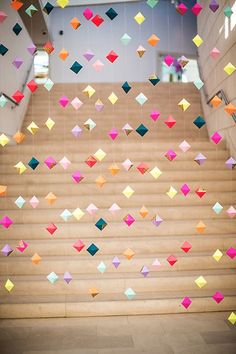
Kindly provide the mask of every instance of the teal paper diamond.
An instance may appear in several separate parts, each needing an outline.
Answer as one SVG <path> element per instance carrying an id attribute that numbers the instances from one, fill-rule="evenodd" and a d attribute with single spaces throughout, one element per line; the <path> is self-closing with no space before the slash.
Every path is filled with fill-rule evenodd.
<path id="1" fill-rule="evenodd" d="M 118 15 L 116 11 L 112 8 L 110 8 L 106 13 L 106 14 L 110 19 L 111 20 L 112 20 Z"/>
<path id="2" fill-rule="evenodd" d="M 20 196 L 15 200 L 15 204 L 19 207 L 17 208 L 22 208 L 23 207 L 25 203 L 25 199 L 21 196 Z"/>
<path id="3" fill-rule="evenodd" d="M 136 131 L 139 135 L 143 137 L 148 131 L 148 130 L 142 123 L 136 130 Z"/>
<path id="4" fill-rule="evenodd" d="M 97 268 L 100 273 L 104 273 L 106 269 L 106 266 L 104 262 L 100 262 L 98 266 L 97 267 Z"/>
<path id="5" fill-rule="evenodd" d="M 88 253 L 90 253 L 91 256 L 94 256 L 99 250 L 99 249 L 96 245 L 92 243 L 87 249 Z"/>
<path id="6" fill-rule="evenodd" d="M 2 44 L 0 44 L 0 54 L 3 56 L 8 52 L 8 48 L 6 47 Z"/>
<path id="7" fill-rule="evenodd" d="M 131 288 L 127 288 L 124 293 L 129 300 L 132 300 L 136 295 L 135 291 Z"/>
<path id="8" fill-rule="evenodd" d="M 203 117 L 199 116 L 192 122 L 196 125 L 195 126 L 199 128 L 199 129 L 206 124 L 205 119 L 204 121 Z"/>
<path id="9" fill-rule="evenodd" d="M 69 217 L 70 218 L 72 214 L 68 209 L 66 209 L 60 214 L 61 218 L 65 221 L 68 221 Z"/>
<path id="10" fill-rule="evenodd" d="M 71 67 L 70 70 L 71 70 L 76 74 L 78 74 L 80 70 L 81 70 L 83 66 L 76 61 L 75 61 Z"/>
<path id="11" fill-rule="evenodd" d="M 122 85 L 122 89 L 125 91 L 126 95 L 131 89 L 131 87 L 127 81 Z"/>
<path id="12" fill-rule="evenodd" d="M 146 2 L 149 7 L 154 8 L 157 4 L 159 1 L 160 0 L 147 0 L 147 2 Z"/>
<path id="13" fill-rule="evenodd" d="M 48 78 L 45 84 L 44 85 L 44 86 L 49 92 L 51 90 L 54 85 L 54 82 L 52 80 Z"/>
<path id="14" fill-rule="evenodd" d="M 135 98 L 137 102 L 141 105 L 143 105 L 148 99 L 142 92 Z"/>
<path id="15" fill-rule="evenodd" d="M 48 16 L 54 8 L 54 7 L 51 3 L 47 2 L 43 8 L 43 10 Z"/>
<path id="16" fill-rule="evenodd" d="M 28 16 L 31 17 L 38 11 L 36 7 L 34 5 L 30 5 L 25 11 Z"/>
<path id="17" fill-rule="evenodd" d="M 194 84 L 197 89 L 200 90 L 204 85 L 203 81 L 201 79 L 197 79 L 199 80 L 194 81 Z"/>
<path id="18" fill-rule="evenodd" d="M 51 272 L 47 277 L 47 278 L 51 284 L 57 283 L 56 282 L 59 278 L 55 272 Z"/>
<path id="19" fill-rule="evenodd" d="M 39 164 L 39 162 L 35 157 L 31 157 L 33 158 L 28 162 L 28 166 L 31 167 L 32 170 L 35 170 Z"/>
<path id="20" fill-rule="evenodd" d="M 228 6 L 224 9 L 224 13 L 226 17 L 230 18 L 233 13 L 232 9 L 230 9 L 232 8 Z"/>
<path id="21" fill-rule="evenodd" d="M 102 218 L 101 218 L 96 222 L 95 226 L 102 231 L 107 225 L 106 221 Z"/>
<path id="22" fill-rule="evenodd" d="M 18 36 L 21 31 L 22 31 L 22 28 L 17 22 L 13 27 L 12 29 L 14 33 Z"/>
<path id="23" fill-rule="evenodd" d="M 3 108 L 4 108 L 8 101 L 4 95 L 2 94 L 0 97 L 0 107 Z"/>
<path id="24" fill-rule="evenodd" d="M 223 210 L 223 206 L 218 202 L 216 202 L 214 206 L 212 208 L 216 214 L 221 214 L 219 213 Z"/>
<path id="25" fill-rule="evenodd" d="M 149 79 L 149 81 L 153 84 L 151 85 L 155 86 L 160 82 L 160 78 L 158 76 L 154 75 L 152 75 Z"/>

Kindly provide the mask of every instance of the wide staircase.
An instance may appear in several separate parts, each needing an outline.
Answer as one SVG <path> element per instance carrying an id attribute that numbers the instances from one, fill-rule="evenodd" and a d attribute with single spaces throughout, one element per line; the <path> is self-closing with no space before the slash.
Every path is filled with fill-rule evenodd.
<path id="1" fill-rule="evenodd" d="M 22 130 L 26 137 L 22 144 L 5 146 L 1 152 L 1 185 L 8 185 L 6 196 L 0 197 L 2 219 L 6 214 L 14 223 L 7 229 L 1 226 L 0 245 L 2 250 L 7 243 L 14 251 L 7 257 L 1 252 L 0 263 L 0 318 L 9 318 L 153 314 L 236 310 L 236 265 L 234 256 L 236 220 L 229 217 L 227 211 L 236 199 L 236 172 L 226 167 L 225 161 L 230 157 L 223 140 L 217 145 L 209 141 L 206 125 L 199 129 L 193 122 L 198 116 L 202 116 L 199 92 L 192 84 L 160 83 L 155 87 L 148 83 L 131 83 L 131 90 L 127 95 L 118 84 L 91 84 L 96 91 L 90 99 L 82 92 L 87 84 L 58 84 L 49 92 L 41 85 L 33 95 L 25 119 Z M 64 94 L 71 100 L 78 97 L 84 104 L 76 111 L 70 103 L 63 109 L 58 102 Z M 20 176 L 14 167 L 21 160 L 28 169 Z M 33 120 L 40 129 L 34 136 L 26 129 Z M 185 112 L 177 105 L 184 97 L 191 105 Z M 49 157 L 53 157 L 58 163 L 50 170 L 44 162 Z M 141 92 L 149 99 L 141 106 L 135 99 Z M 83 124 L 90 118 L 96 123 L 96 127 L 90 131 Z M 113 91 L 119 98 L 114 106 L 109 102 L 108 97 Z M 49 116 L 56 123 L 51 131 L 44 125 Z M 77 138 L 70 132 L 77 124 L 83 130 Z M 33 156 L 40 162 L 34 171 L 28 164 Z M 171 129 L 164 123 L 171 114 L 176 123 Z M 198 164 L 195 160 L 199 152 L 207 158 L 203 164 Z M 19 196 L 24 197 L 25 203 L 21 209 L 14 203 Z M 29 245 L 22 253 L 16 248 L 21 240 Z M 108 135 L 112 128 L 116 128 L 118 135 L 114 142 Z M 191 147 L 185 153 L 179 146 L 185 139 Z M 164 155 L 171 149 L 178 155 L 171 161 Z M 104 104 L 103 111 L 96 110 L 95 104 L 99 98 Z M 154 110 L 160 111 L 160 117 L 155 121 L 149 117 Z M 121 130 L 127 122 L 133 129 L 128 135 Z M 64 156 L 71 162 L 66 170 L 60 163 Z M 79 171 L 83 178 L 77 184 L 72 175 Z M 15 285 L 10 292 L 6 290 L 5 285 L 8 279 Z M 219 214 L 212 209 L 218 203 L 224 208 Z M 182 188 L 185 183 L 191 191 L 185 196 Z M 128 185 L 135 192 L 130 196 L 126 193 Z M 149 130 L 142 137 L 145 127 L 137 128 L 142 124 Z M 94 164 L 91 168 L 85 161 Z"/>

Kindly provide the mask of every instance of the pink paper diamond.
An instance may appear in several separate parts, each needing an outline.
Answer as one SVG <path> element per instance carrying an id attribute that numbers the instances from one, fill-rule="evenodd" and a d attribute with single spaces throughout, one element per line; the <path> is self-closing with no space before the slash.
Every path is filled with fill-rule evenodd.
<path id="1" fill-rule="evenodd" d="M 222 136 L 217 132 L 216 132 L 211 136 L 211 140 L 216 144 L 217 144 L 222 140 Z"/>
<path id="2" fill-rule="evenodd" d="M 211 52 L 210 54 L 213 59 L 217 59 L 220 54 L 220 51 L 215 47 L 214 47 Z"/>
<path id="3" fill-rule="evenodd" d="M 86 209 L 87 211 L 90 215 L 93 215 L 97 212 L 98 208 L 92 203 L 91 204 L 90 203 Z"/>
<path id="4" fill-rule="evenodd" d="M 167 151 L 165 155 L 166 158 L 170 161 L 172 161 L 176 158 L 177 154 L 171 149 Z"/>
<path id="5" fill-rule="evenodd" d="M 77 97 L 76 97 L 71 101 L 71 105 L 75 108 L 73 109 L 78 110 L 83 104 L 83 102 Z"/>
<path id="6" fill-rule="evenodd" d="M 153 267 L 158 268 L 162 265 L 161 264 L 160 262 L 157 258 L 153 261 L 152 265 Z"/>
<path id="7" fill-rule="evenodd" d="M 64 156 L 60 161 L 59 164 L 60 162 L 60 164 L 63 168 L 65 170 L 69 167 L 71 163 L 69 159 L 68 158 Z"/>
<path id="8" fill-rule="evenodd" d="M 59 101 L 60 105 L 65 108 L 67 106 L 69 102 L 69 100 L 67 96 L 62 96 Z"/>
<path id="9" fill-rule="evenodd" d="M 88 20 L 89 20 L 93 17 L 93 13 L 91 9 L 90 8 L 86 8 L 83 13 L 84 17 Z"/>
<path id="10" fill-rule="evenodd" d="M 44 160 L 45 165 L 46 164 L 49 169 L 51 169 L 57 165 L 57 163 L 55 159 L 53 157 L 49 156 L 48 158 Z"/>
<path id="11" fill-rule="evenodd" d="M 184 3 L 181 3 L 177 6 L 176 11 L 182 15 L 184 15 L 186 12 L 188 8 L 186 7 Z"/>
<path id="12" fill-rule="evenodd" d="M 212 297 L 216 302 L 217 303 L 219 304 L 224 298 L 223 294 L 217 291 Z"/>
<path id="13" fill-rule="evenodd" d="M 185 297 L 182 301 L 181 303 L 183 307 L 187 308 L 186 309 L 190 306 L 192 302 L 190 298 L 189 297 Z"/>
<path id="14" fill-rule="evenodd" d="M 236 214 L 236 209 L 232 206 L 231 206 L 226 210 L 228 211 L 226 211 L 228 215 L 230 218 L 234 218 L 234 217 Z"/>
<path id="15" fill-rule="evenodd" d="M 168 55 L 164 58 L 164 62 L 170 67 L 173 62 L 174 62 L 174 58 L 172 56 Z"/>
<path id="16" fill-rule="evenodd" d="M 38 206 L 39 202 L 38 198 L 35 196 L 34 196 L 29 200 L 31 201 L 29 201 L 31 205 L 34 209 Z"/>
<path id="17" fill-rule="evenodd" d="M 8 216 L 4 216 L 0 221 L 0 223 L 3 227 L 7 229 L 11 226 L 13 222 Z"/>
<path id="18" fill-rule="evenodd" d="M 232 259 L 234 259 L 236 256 L 236 249 L 232 247 L 230 247 L 226 252 L 226 253 L 228 256 L 229 257 Z"/>
<path id="19" fill-rule="evenodd" d="M 181 188 L 181 192 L 185 195 L 183 196 L 187 196 L 190 191 L 190 189 L 188 185 L 187 184 L 183 184 Z"/>
<path id="20" fill-rule="evenodd" d="M 118 135 L 118 131 L 114 128 L 112 128 L 109 132 L 108 134 L 113 141 L 115 140 Z"/>
<path id="21" fill-rule="evenodd" d="M 84 177 L 82 175 L 79 171 L 77 171 L 73 173 L 72 176 L 72 177 L 76 183 L 78 183 L 82 181 Z"/>
<path id="22" fill-rule="evenodd" d="M 0 12 L 0 23 L 3 23 L 7 17 L 7 14 L 5 12 L 1 11 Z"/>
<path id="23" fill-rule="evenodd" d="M 153 121 L 157 121 L 158 117 L 159 119 L 160 113 L 158 110 L 153 110 L 150 115 L 150 116 Z"/>
<path id="24" fill-rule="evenodd" d="M 198 3 L 197 3 L 191 8 L 191 12 L 195 15 L 198 16 L 199 14 L 202 10 L 202 6 Z"/>
<path id="25" fill-rule="evenodd" d="M 189 143 L 188 142 L 184 140 L 185 141 L 183 141 L 179 144 L 179 148 L 184 152 L 187 152 L 190 148 L 191 147 Z"/>
<path id="26" fill-rule="evenodd" d="M 125 223 L 129 226 L 130 226 L 134 223 L 135 219 L 131 216 L 133 215 L 128 214 L 123 218 L 125 219 L 123 219 Z"/>

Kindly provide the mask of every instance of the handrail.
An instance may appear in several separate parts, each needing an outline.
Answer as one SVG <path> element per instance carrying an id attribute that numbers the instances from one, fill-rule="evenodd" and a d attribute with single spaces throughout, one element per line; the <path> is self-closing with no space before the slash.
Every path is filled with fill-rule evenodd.
<path id="1" fill-rule="evenodd" d="M 14 100 L 9 96 L 3 92 L 0 92 L 0 96 L 2 96 L 3 95 L 6 99 L 7 97 L 7 101 L 8 100 L 17 106 L 20 104 Z"/>
<path id="2" fill-rule="evenodd" d="M 33 66 L 34 60 L 33 58 L 28 69 L 26 73 L 26 77 L 22 85 L 22 92 L 23 92 L 25 88 L 29 78 L 29 76 L 31 72 Z"/>
<path id="3" fill-rule="evenodd" d="M 230 102 L 227 98 L 223 90 L 221 89 L 215 93 L 211 98 L 207 100 L 207 104 L 210 105 L 211 100 L 216 96 L 217 96 L 224 101 L 227 106 Z M 236 123 L 236 114 L 234 113 L 231 115 L 235 123 Z"/>

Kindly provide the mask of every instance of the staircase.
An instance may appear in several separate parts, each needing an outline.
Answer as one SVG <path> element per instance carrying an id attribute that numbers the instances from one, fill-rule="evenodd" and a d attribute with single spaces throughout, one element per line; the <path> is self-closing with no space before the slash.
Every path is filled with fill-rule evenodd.
<path id="1" fill-rule="evenodd" d="M 193 120 L 202 114 L 199 93 L 192 84 L 160 83 L 155 87 L 148 83 L 133 83 L 131 91 L 126 95 L 119 84 L 91 84 L 97 90 L 91 98 L 85 97 L 82 92 L 87 84 L 71 84 L 55 85 L 49 94 L 42 86 L 32 96 L 22 130 L 27 136 L 22 144 L 3 147 L 1 154 L 1 177 L 0 184 L 8 186 L 7 195 L 0 198 L 2 216 L 7 215 L 13 220 L 13 224 L 8 230 L 1 227 L 0 244 L 1 250 L 7 243 L 15 251 L 7 257 L 0 255 L 0 318 L 60 317 L 177 313 L 236 310 L 236 262 L 225 253 L 230 247 L 236 247 L 236 220 L 228 217 L 226 210 L 236 201 L 236 172 L 226 168 L 225 161 L 230 157 L 223 141 L 216 145 L 209 141 L 206 126 L 199 129 L 193 124 Z M 65 93 L 71 101 L 77 95 L 84 103 L 77 112 L 70 104 L 64 109 L 57 102 Z M 58 162 L 65 156 L 72 162 L 66 171 L 59 163 L 50 170 L 43 162 L 50 155 Z M 101 148 L 107 155 L 90 168 L 84 161 Z M 67 222 L 59 216 L 66 208 L 72 213 L 77 207 L 85 213 L 79 221 L 72 215 Z M 19 176 L 13 166 L 21 160 L 27 167 L 26 172 Z M 178 106 L 178 102 L 184 97 L 192 105 L 184 113 Z M 27 126 L 33 121 L 41 128 L 34 136 L 28 133 Z M 90 117 L 97 125 L 91 132 L 85 129 L 83 124 Z M 194 160 L 199 152 L 208 157 L 204 165 L 198 165 Z M 142 106 L 134 98 L 142 91 L 149 100 Z M 178 122 L 170 130 L 164 122 L 170 114 Z M 149 130 L 142 138 L 135 130 L 142 122 Z M 78 139 L 71 134 L 71 130 L 77 123 L 82 129 L 82 133 Z M 115 142 L 109 138 L 108 133 L 113 126 L 120 132 Z M 21 239 L 28 243 L 28 248 L 22 253 L 15 249 Z M 122 219 L 129 213 L 136 219 L 132 226 L 127 226 Z M 27 165 L 33 156 L 41 163 L 34 171 Z M 20 195 L 27 201 L 21 210 L 13 203 Z M 149 117 L 153 108 L 162 112 L 156 123 Z M 135 129 L 127 136 L 120 130 L 127 122 Z M 141 162 L 145 162 L 150 169 L 142 175 L 136 168 Z M 164 156 L 170 148 L 177 153 L 176 159 L 170 161 Z M 71 175 L 78 170 L 85 178 L 76 184 Z M 86 251 L 90 244 L 95 244 L 100 250 L 93 256 Z M 208 283 L 200 289 L 194 281 L 202 275 Z M 51 131 L 44 125 L 49 115 L 56 123 Z M 156 166 L 163 172 L 156 180 L 149 172 Z M 102 217 L 108 225 L 101 231 L 94 225 Z M 60 278 L 53 285 L 46 277 L 53 271 Z M 114 91 L 119 99 L 114 106 L 106 98 Z M 186 152 L 181 151 L 179 145 L 185 139 L 192 147 Z M 58 199 L 51 206 L 45 198 L 51 191 Z M 102 112 L 97 112 L 94 105 L 98 98 L 105 104 Z M 121 170 L 113 176 L 108 168 L 115 162 Z M 224 300 L 218 303 L 211 297 L 218 291 L 223 294 Z M 135 165 L 127 172 L 122 164 L 127 158 Z M 129 199 L 122 192 L 129 185 L 135 192 Z M 91 202 L 99 209 L 91 216 L 86 209 Z M 85 246 L 80 253 L 72 246 L 80 239 Z M 218 263 L 212 256 L 218 248 L 224 254 Z M 185 197 L 179 188 L 186 183 L 190 188 L 190 193 Z M 4 286 L 8 278 L 14 283 L 14 288 L 9 293 Z M 217 215 L 212 208 L 218 201 L 223 207 L 223 211 Z M 56 231 L 52 236 L 46 229 L 51 222 L 57 226 Z M 155 226 L 152 219 L 157 214 L 164 220 L 159 226 Z M 172 200 L 166 193 L 171 186 L 178 192 Z M 180 304 L 187 296 L 193 301 L 187 309 Z M 30 259 L 36 252 L 42 259 L 36 266 Z M 199 187 L 206 190 L 206 195 L 199 199 L 195 192 Z M 37 208 L 32 208 L 29 201 L 35 195 L 39 201 Z M 63 276 L 66 271 L 74 277 L 68 285 L 64 280 Z M 131 287 L 136 295 L 129 300 L 124 292 Z M 101 188 L 95 181 L 101 175 L 107 181 Z M 136 254 L 130 260 L 123 254 L 129 248 Z M 206 225 L 205 232 L 197 232 L 197 225 L 201 221 Z M 181 248 L 186 240 L 192 247 L 186 254 Z M 108 210 L 115 202 L 121 209 L 112 213 Z M 177 261 L 172 267 L 166 259 L 170 256 L 176 257 Z M 143 205 L 148 211 L 148 216 L 142 217 L 139 212 Z M 102 261 L 107 269 L 102 274 L 97 268 Z M 116 268 L 112 262 L 115 256 L 119 258 L 121 264 Z M 145 277 L 141 271 L 145 265 L 150 273 Z"/>

